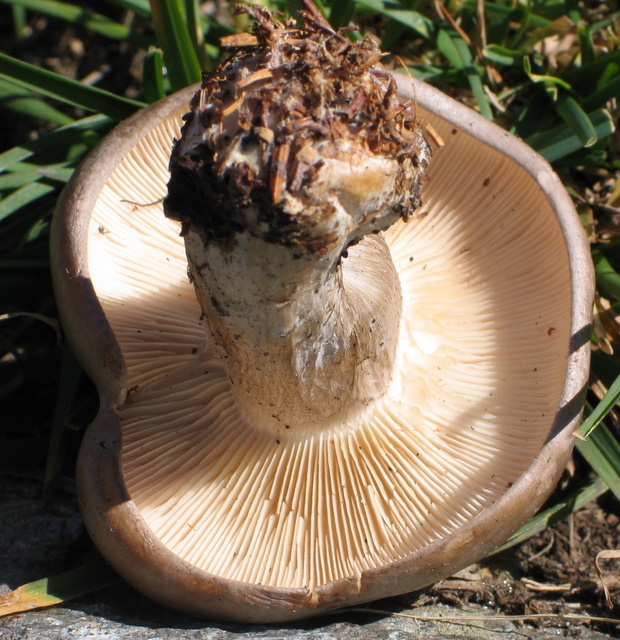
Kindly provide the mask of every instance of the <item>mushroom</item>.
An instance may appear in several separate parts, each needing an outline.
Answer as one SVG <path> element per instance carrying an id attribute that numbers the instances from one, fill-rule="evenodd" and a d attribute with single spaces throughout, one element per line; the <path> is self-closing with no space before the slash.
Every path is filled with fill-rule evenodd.
<path id="1" fill-rule="evenodd" d="M 79 499 L 88 530 L 101 552 L 126 580 L 153 599 L 194 615 L 249 622 L 283 622 L 422 588 L 487 555 L 533 515 L 553 489 L 570 454 L 587 381 L 593 278 L 587 244 L 571 201 L 549 165 L 522 142 L 425 83 L 382 71 L 369 44 L 354 50 L 361 66 L 349 105 L 375 93 L 392 117 L 390 136 L 407 151 L 390 160 L 386 141 L 349 126 L 339 139 L 320 131 L 306 139 L 287 136 L 266 110 L 249 135 L 243 112 L 246 104 L 218 79 L 233 76 L 255 91 L 278 76 L 257 53 L 237 55 L 198 89 L 193 86 L 145 109 L 118 126 L 81 165 L 59 201 L 53 224 L 52 255 L 55 288 L 64 329 L 79 359 L 99 390 L 100 410 L 84 437 L 78 465 Z M 299 30 L 256 8 L 255 44 L 302 36 Z M 343 39 L 305 4 L 305 27 L 316 50 L 328 40 L 335 56 Z M 290 95 L 280 83 L 274 109 L 291 105 Z M 192 95 L 192 112 L 167 166 Z M 260 94 L 243 90 L 240 96 L 256 107 Z M 431 160 L 427 137 L 442 141 Z M 325 124 L 314 112 L 307 122 L 319 129 Z"/>

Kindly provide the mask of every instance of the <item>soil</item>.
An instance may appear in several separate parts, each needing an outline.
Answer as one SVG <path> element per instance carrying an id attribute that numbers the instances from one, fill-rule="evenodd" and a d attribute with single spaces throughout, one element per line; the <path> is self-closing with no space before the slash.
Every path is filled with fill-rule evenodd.
<path id="1" fill-rule="evenodd" d="M 489 606 L 507 615 L 553 614 L 558 615 L 575 614 L 598 617 L 617 617 L 617 610 L 612 610 L 607 602 L 600 578 L 597 573 L 595 559 L 600 551 L 620 548 L 620 512 L 617 501 L 608 495 L 604 496 L 523 543 L 488 559 L 463 573 L 439 583 L 428 590 L 427 598 L 435 598 L 436 602 L 453 603 L 465 608 L 472 604 Z M 620 606 L 620 576 L 618 560 L 600 561 L 604 579 L 615 607 Z M 550 502 L 558 501 L 555 495 Z"/>

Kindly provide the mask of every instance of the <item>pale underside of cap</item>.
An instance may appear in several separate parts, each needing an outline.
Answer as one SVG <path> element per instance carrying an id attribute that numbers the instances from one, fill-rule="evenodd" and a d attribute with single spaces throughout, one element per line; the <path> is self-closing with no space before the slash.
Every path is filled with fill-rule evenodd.
<path id="1" fill-rule="evenodd" d="M 571 315 L 570 269 L 564 239 L 552 208 L 540 190 L 531 188 L 531 177 L 499 153 L 473 143 L 471 136 L 422 111 L 447 144 L 435 154 L 419 213 L 409 222 L 396 224 L 385 234 L 402 286 L 403 308 L 397 365 L 387 395 L 352 422 L 313 436 L 275 436 L 243 421 L 236 407 L 225 370 L 213 355 L 188 275 L 180 226 L 164 218 L 160 199 L 165 195 L 168 156 L 182 113 L 158 126 L 117 167 L 98 200 L 90 224 L 88 255 L 92 283 L 120 344 L 127 367 L 127 400 L 119 409 L 123 430 L 123 470 L 128 492 L 154 535 L 182 559 L 211 574 L 250 583 L 282 587 L 315 587 L 399 560 L 453 532 L 494 503 L 522 475 L 547 439 L 559 403 L 566 373 Z M 353 246 L 343 264 L 345 283 L 362 291 L 373 284 L 368 265 L 355 260 L 359 251 Z"/>

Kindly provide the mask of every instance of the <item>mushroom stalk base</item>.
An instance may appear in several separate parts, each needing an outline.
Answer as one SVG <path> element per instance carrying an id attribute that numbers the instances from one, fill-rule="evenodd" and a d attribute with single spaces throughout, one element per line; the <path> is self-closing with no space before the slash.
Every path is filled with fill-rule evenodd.
<path id="1" fill-rule="evenodd" d="M 380 234 L 368 236 L 349 249 L 347 258 L 341 259 L 342 246 L 321 254 L 266 242 L 247 233 L 237 235 L 231 249 L 214 243 L 203 244 L 199 233 L 189 231 L 186 240 L 190 272 L 204 316 L 219 355 L 226 367 L 241 411 L 251 424 L 278 434 L 301 435 L 308 429 L 329 429 L 348 423 L 385 392 L 389 384 L 397 346 L 401 301 L 399 281 L 385 241 Z"/>

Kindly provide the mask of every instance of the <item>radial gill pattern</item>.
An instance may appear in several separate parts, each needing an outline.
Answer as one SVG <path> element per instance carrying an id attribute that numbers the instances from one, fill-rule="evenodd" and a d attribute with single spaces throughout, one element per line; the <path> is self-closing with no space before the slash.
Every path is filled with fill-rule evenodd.
<path id="1" fill-rule="evenodd" d="M 132 153 L 124 160 L 100 198 L 90 229 L 90 268 L 95 288 L 119 341 L 128 367 L 128 400 L 119 410 L 123 425 L 125 479 L 129 493 L 154 534 L 177 556 L 210 573 L 240 581 L 285 587 L 312 587 L 361 573 L 407 555 L 452 532 L 497 500 L 527 467 L 549 433 L 561 392 L 570 319 L 568 282 L 558 282 L 558 262 L 567 261 L 560 230 L 548 203 L 524 171 L 510 170 L 502 155 L 433 120 L 446 146 L 437 152 L 418 217 L 390 229 L 387 240 L 400 275 L 404 302 L 398 363 L 388 395 L 354 422 L 315 436 L 274 438 L 245 423 L 235 407 L 225 370 L 213 358 L 186 270 L 185 254 L 178 227 L 163 217 L 160 202 L 167 179 L 167 156 L 179 126 L 179 114 L 142 141 L 147 154 Z"/>

